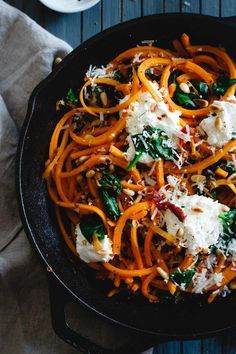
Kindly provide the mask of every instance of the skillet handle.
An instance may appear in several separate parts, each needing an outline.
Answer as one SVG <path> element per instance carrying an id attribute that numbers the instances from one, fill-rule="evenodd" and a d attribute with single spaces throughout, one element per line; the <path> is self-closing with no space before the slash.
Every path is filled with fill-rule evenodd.
<path id="1" fill-rule="evenodd" d="M 125 328 L 125 336 L 127 336 L 127 342 L 125 343 L 119 348 L 111 350 L 109 349 L 105 349 L 86 338 L 85 338 L 68 326 L 66 321 L 65 310 L 67 304 L 73 302 L 75 303 L 75 300 L 68 290 L 63 287 L 52 272 L 46 274 L 48 274 L 49 291 L 51 310 L 52 325 L 55 332 L 60 338 L 78 350 L 82 353 L 91 354 L 137 354 L 163 341 L 162 338 L 154 336 L 155 335 L 139 334 L 135 333 Z"/>
<path id="2" fill-rule="evenodd" d="M 91 342 L 89 339 L 84 338 L 78 333 L 68 326 L 65 315 L 65 308 L 67 304 L 74 301 L 71 294 L 65 289 L 55 277 L 52 273 L 48 273 L 49 292 L 50 300 L 51 313 L 52 325 L 55 332 L 60 338 L 75 348 L 82 353 L 106 354 L 110 353 L 109 352 L 96 344 Z"/>

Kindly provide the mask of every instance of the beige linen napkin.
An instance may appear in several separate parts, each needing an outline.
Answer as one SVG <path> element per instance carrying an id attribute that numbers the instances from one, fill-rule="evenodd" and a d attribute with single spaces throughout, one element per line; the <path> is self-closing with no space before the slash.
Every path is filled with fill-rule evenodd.
<path id="1" fill-rule="evenodd" d="M 66 43 L 48 33 L 25 15 L 0 0 L 0 354 L 67 354 L 78 353 L 75 349 L 62 341 L 56 336 L 52 328 L 46 275 L 30 245 L 23 230 L 17 211 L 15 187 L 15 156 L 19 134 L 27 109 L 27 104 L 30 94 L 36 85 L 51 72 L 53 60 L 57 56 L 64 57 L 72 48 Z M 120 335 L 121 340 L 127 337 L 126 329 L 114 329 L 92 316 L 88 316 L 86 311 L 77 309 L 74 313 L 79 318 L 78 327 L 83 334 L 91 338 L 95 335 L 101 344 L 117 342 L 117 335 Z M 134 337 L 127 338 L 139 346 Z"/>

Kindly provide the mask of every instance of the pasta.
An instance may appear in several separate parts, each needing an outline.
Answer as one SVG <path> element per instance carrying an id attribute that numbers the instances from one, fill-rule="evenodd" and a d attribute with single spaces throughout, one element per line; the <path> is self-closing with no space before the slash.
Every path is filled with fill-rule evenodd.
<path id="1" fill-rule="evenodd" d="M 223 48 L 218 48 L 207 45 L 191 45 L 189 35 L 183 34 L 180 39 L 173 40 L 173 49 L 163 49 L 156 46 L 139 46 L 127 50 L 116 57 L 105 67 L 98 68 L 90 66 L 85 76 L 85 84 L 80 88 L 71 88 L 63 99 L 57 102 L 58 120 L 52 135 L 43 177 L 46 181 L 49 194 L 55 206 L 55 212 L 62 236 L 70 250 L 90 267 L 100 280 L 109 279 L 111 287 L 108 297 L 115 296 L 123 290 L 134 295 L 141 294 L 152 302 L 172 301 L 179 302 L 187 293 L 208 294 L 209 304 L 219 295 L 225 295 L 235 288 L 236 268 L 236 139 L 236 69 L 234 61 Z"/>

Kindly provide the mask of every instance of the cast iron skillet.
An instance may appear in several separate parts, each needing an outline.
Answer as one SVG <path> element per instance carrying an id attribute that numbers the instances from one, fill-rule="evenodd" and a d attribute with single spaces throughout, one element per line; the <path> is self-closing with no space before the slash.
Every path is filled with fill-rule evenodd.
<path id="1" fill-rule="evenodd" d="M 201 15 L 183 14 L 166 14 L 145 17 L 133 20 L 113 27 L 95 36 L 81 45 L 65 58 L 62 62 L 33 92 L 30 99 L 26 118 L 23 127 L 18 148 L 17 163 L 17 184 L 20 212 L 25 230 L 34 247 L 46 265 L 52 267 L 54 284 L 62 283 L 62 289 L 67 289 L 71 296 L 105 318 L 140 333 L 152 335 L 156 338 L 194 338 L 219 332 L 231 328 L 236 325 L 236 317 L 231 315 L 236 313 L 235 293 L 223 300 L 218 300 L 209 306 L 204 298 L 198 297 L 177 305 L 152 304 L 140 299 L 106 298 L 106 285 L 102 282 L 97 282 L 84 266 L 73 261 L 64 244 L 58 230 L 51 204 L 49 200 L 45 184 L 41 177 L 45 160 L 47 156 L 50 137 L 56 123 L 55 118 L 55 102 L 63 96 L 70 86 L 76 84 L 79 88 L 83 81 L 84 74 L 90 64 L 99 66 L 108 62 L 119 53 L 148 39 L 158 39 L 157 45 L 166 48 L 171 47 L 171 40 L 178 37 L 183 32 L 188 33 L 193 44 L 208 44 L 224 46 L 230 54 L 236 56 L 236 50 L 233 38 L 236 38 L 236 25 L 229 21 Z M 53 324 L 56 331 L 66 342 L 73 342 L 74 346 L 91 349 L 98 353 L 103 351 L 98 346 L 89 344 L 66 325 L 64 314 L 64 307 L 68 297 L 57 291 L 50 285 Z"/>

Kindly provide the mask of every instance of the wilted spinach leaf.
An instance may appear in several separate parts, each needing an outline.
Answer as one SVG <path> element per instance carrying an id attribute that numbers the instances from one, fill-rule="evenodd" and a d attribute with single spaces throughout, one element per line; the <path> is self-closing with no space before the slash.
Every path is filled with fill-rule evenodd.
<path id="1" fill-rule="evenodd" d="M 91 243 L 93 239 L 93 236 L 96 235 L 99 240 L 105 239 L 104 238 L 105 232 L 106 232 L 102 221 L 98 215 L 94 214 L 93 216 L 83 216 L 80 223 L 80 228 L 82 233 L 87 240 L 87 241 Z"/>
<path id="2" fill-rule="evenodd" d="M 209 90 L 210 92 L 208 85 L 204 82 L 199 81 L 195 80 L 191 80 L 190 82 L 191 82 L 194 87 L 195 87 L 199 94 L 200 98 L 207 98 L 209 94 Z"/>
<path id="3" fill-rule="evenodd" d="M 174 98 L 177 103 L 181 106 L 185 108 L 192 109 L 198 108 L 197 107 L 196 103 L 192 100 L 195 98 L 199 98 L 199 96 L 194 94 L 187 94 L 180 90 L 178 86 L 175 92 L 174 97 Z"/>
<path id="4" fill-rule="evenodd" d="M 99 181 L 100 185 L 104 187 L 111 188 L 117 195 L 121 192 L 122 188 L 122 186 L 120 180 L 112 174 L 107 173 L 107 172 L 104 171 L 102 172 L 103 176 Z"/>
<path id="5" fill-rule="evenodd" d="M 78 99 L 73 89 L 71 88 L 70 88 L 67 93 L 66 96 L 66 100 L 71 103 L 78 103 Z"/>
<path id="6" fill-rule="evenodd" d="M 102 200 L 109 215 L 111 217 L 116 220 L 120 215 L 120 213 L 118 205 L 116 199 L 116 193 L 112 193 L 114 192 L 112 190 L 108 190 L 102 187 L 100 187 L 99 190 Z"/>
<path id="7" fill-rule="evenodd" d="M 192 279 L 196 271 L 195 269 L 191 269 L 181 270 L 179 269 L 174 272 L 170 274 L 170 280 L 171 280 L 176 284 L 186 289 L 187 288 L 189 287 L 192 282 Z"/>
<path id="8" fill-rule="evenodd" d="M 220 74 L 216 82 L 212 84 L 213 93 L 217 95 L 224 95 L 225 93 L 228 89 L 229 88 L 236 83 L 236 79 L 232 79 L 227 76 L 223 74 Z"/>
<path id="9" fill-rule="evenodd" d="M 229 210 L 231 211 L 219 215 L 219 217 L 223 225 L 223 235 L 221 236 L 223 241 L 225 241 L 226 245 L 229 243 L 232 238 L 236 236 L 236 209 Z"/>
<path id="10" fill-rule="evenodd" d="M 131 170 L 139 160 L 144 152 L 148 154 L 154 159 L 157 159 L 163 156 L 166 160 L 170 160 L 174 150 L 168 143 L 170 141 L 168 136 L 163 130 L 150 127 L 148 127 L 143 130 L 142 134 L 136 134 L 131 137 L 135 148 L 136 154 L 134 160 L 130 164 L 127 169 Z"/>

